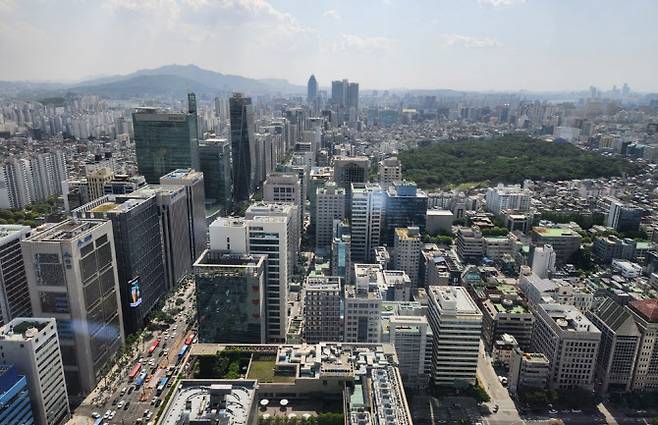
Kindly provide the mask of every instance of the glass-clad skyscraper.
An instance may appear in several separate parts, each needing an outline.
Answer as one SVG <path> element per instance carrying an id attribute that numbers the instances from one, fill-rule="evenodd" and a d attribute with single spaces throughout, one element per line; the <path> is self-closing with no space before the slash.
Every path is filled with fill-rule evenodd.
<path id="1" fill-rule="evenodd" d="M 18 374 L 15 367 L 10 365 L 9 366 L 1 365 L 0 368 L 0 423 L 5 424 L 12 424 L 31 425 L 35 423 L 32 412 L 26 378 Z"/>
<path id="2" fill-rule="evenodd" d="M 250 97 L 243 97 L 240 93 L 236 93 L 229 99 L 231 138 L 233 176 L 233 197 L 235 202 L 241 202 L 247 200 L 251 192 L 254 188 L 255 180 L 256 160 L 253 109 Z"/>
<path id="3" fill-rule="evenodd" d="M 220 207 L 222 211 L 226 212 L 231 210 L 233 195 L 232 175 L 231 164 L 231 145 L 227 139 L 204 139 L 199 146 L 200 156 L 200 166 L 204 176 L 204 186 L 206 202 L 214 206 Z"/>
<path id="4" fill-rule="evenodd" d="M 195 100 L 194 96 L 188 96 L 190 103 L 188 113 L 174 113 L 161 111 L 156 108 L 140 108 L 133 115 L 134 136 L 136 148 L 136 154 L 139 171 L 149 184 L 157 184 L 160 177 L 174 170 L 181 168 L 191 168 L 199 171 L 198 130 Z"/>

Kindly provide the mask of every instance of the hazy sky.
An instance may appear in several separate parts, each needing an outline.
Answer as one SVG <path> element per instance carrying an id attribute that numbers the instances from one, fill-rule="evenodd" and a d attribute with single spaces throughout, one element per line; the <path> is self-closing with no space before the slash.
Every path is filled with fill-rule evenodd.
<path id="1" fill-rule="evenodd" d="M 0 80 L 70 80 L 92 75 L 125 73 L 172 63 L 193 64 L 220 72 L 259 78 L 283 78 L 302 85 L 313 72 L 323 88 L 333 79 L 346 78 L 360 82 L 363 88 L 447 88 L 471 90 L 527 89 L 532 90 L 585 89 L 593 84 L 605 88 L 627 82 L 635 89 L 645 91 L 658 90 L 658 0 L 318 0 L 0 0 Z"/>

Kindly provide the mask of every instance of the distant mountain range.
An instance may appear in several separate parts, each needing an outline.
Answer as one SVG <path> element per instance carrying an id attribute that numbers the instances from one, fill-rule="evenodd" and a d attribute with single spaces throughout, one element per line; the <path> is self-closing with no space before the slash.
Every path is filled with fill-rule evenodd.
<path id="1" fill-rule="evenodd" d="M 104 76 L 73 84 L 27 82 L 17 81 L 0 81 L 0 94 L 30 97 L 54 96 L 69 94 L 87 94 L 118 99 L 136 98 L 171 97 L 183 98 L 188 92 L 194 92 L 201 97 L 211 97 L 223 93 L 238 91 L 250 94 L 303 94 L 306 87 L 294 85 L 283 79 L 255 79 L 234 75 L 223 74 L 213 71 L 203 69 L 195 65 L 167 65 L 153 69 L 144 69 L 125 75 Z"/>

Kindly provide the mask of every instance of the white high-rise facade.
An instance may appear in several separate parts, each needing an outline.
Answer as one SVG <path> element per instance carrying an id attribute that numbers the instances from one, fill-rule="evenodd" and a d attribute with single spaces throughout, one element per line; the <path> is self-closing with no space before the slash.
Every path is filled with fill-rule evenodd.
<path id="1" fill-rule="evenodd" d="M 385 202 L 385 193 L 379 184 L 359 183 L 352 183 L 351 188 L 351 248 L 352 262 L 367 262 L 374 257 L 374 250 L 380 243 L 380 235 L 383 218 Z"/>
<path id="2" fill-rule="evenodd" d="M 530 192 L 519 185 L 505 186 L 500 184 L 494 188 L 489 188 L 485 197 L 487 210 L 498 216 L 508 210 L 515 211 L 528 211 L 530 207 Z"/>
<path id="3" fill-rule="evenodd" d="M 343 220 L 345 217 L 345 191 L 342 187 L 338 187 L 335 182 L 328 182 L 322 187 L 317 188 L 316 195 L 315 229 L 316 233 L 316 249 L 325 252 L 330 249 L 333 236 L 334 220 Z"/>
<path id="4" fill-rule="evenodd" d="M 532 271 L 538 276 L 543 279 L 549 278 L 549 273 L 555 272 L 555 268 L 556 256 L 555 252 L 550 244 L 546 244 L 542 246 L 538 246 L 534 248 L 532 260 Z"/>
<path id="5" fill-rule="evenodd" d="M 395 346 L 401 373 L 406 387 L 413 388 L 422 388 L 426 386 L 431 375 L 432 359 L 432 330 L 425 316 L 409 316 L 395 315 L 390 318 L 389 323 L 389 333 L 390 343 Z"/>
<path id="6" fill-rule="evenodd" d="M 27 380 L 32 408 L 32 412 L 37 424 L 52 425 L 59 425 L 67 422 L 70 415 L 62 357 L 59 344 L 55 319 L 17 318 L 0 329 L 0 355 L 3 364 L 11 364 L 16 366 L 20 374 L 24 375 Z"/>
<path id="7" fill-rule="evenodd" d="M 420 235 L 420 231 L 418 227 L 409 227 L 405 228 L 395 228 L 393 265 L 394 269 L 405 271 L 411 280 L 411 285 L 418 286 L 419 267 L 420 263 L 421 247 L 422 243 Z"/>
<path id="8" fill-rule="evenodd" d="M 428 315 L 433 334 L 432 379 L 435 385 L 441 385 L 448 386 L 464 384 L 475 384 L 482 323 L 482 313 L 464 287 L 442 286 L 431 286 L 428 291 L 429 299 L 429 306 Z"/>

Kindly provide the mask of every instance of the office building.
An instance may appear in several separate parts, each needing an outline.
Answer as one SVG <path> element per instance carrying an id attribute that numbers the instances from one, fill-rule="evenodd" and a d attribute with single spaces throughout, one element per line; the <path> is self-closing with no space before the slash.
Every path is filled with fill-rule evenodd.
<path id="1" fill-rule="evenodd" d="M 616 198 L 606 197 L 599 201 L 600 204 L 606 219 L 605 223 L 607 227 L 610 227 L 620 232 L 633 231 L 638 231 L 643 212 L 641 208 L 626 204 Z"/>
<path id="2" fill-rule="evenodd" d="M 543 389 L 548 386 L 550 375 L 550 361 L 543 353 L 536 353 L 524 352 L 518 347 L 513 351 L 510 363 L 508 378 L 508 386 L 509 390 L 512 394 L 516 394 L 520 389 L 528 388 Z"/>
<path id="3" fill-rule="evenodd" d="M 229 254 L 218 251 L 206 250 L 194 264 L 194 276 L 196 292 L 199 343 L 246 343 L 253 344 L 264 343 L 266 335 L 265 287 L 267 256 L 254 254 Z"/>
<path id="4" fill-rule="evenodd" d="M 423 389 L 428 385 L 432 367 L 432 344 L 433 334 L 426 317 L 422 315 L 413 316 L 395 315 L 388 320 L 389 342 L 395 347 L 398 358 L 398 365 L 405 387 L 412 389 Z"/>
<path id="5" fill-rule="evenodd" d="M 629 260 L 634 260 L 636 256 L 637 246 L 637 241 L 630 238 L 621 239 L 613 235 L 606 235 L 608 236 L 595 237 L 592 248 L 592 254 L 595 260 L 602 264 L 610 264 L 614 259 Z"/>
<path id="6" fill-rule="evenodd" d="M 292 268 L 295 260 L 294 251 L 294 244 L 290 240 L 295 233 L 294 220 L 296 214 L 294 209 L 291 205 L 279 204 L 267 204 L 269 208 L 263 208 L 263 205 L 258 206 L 257 210 L 247 211 L 248 217 L 244 219 L 226 218 L 219 218 L 210 225 L 210 249 L 239 254 L 258 254 L 267 255 L 266 274 L 266 289 L 265 294 L 267 323 L 266 330 L 266 338 L 270 341 L 284 341 L 288 319 L 288 277 L 292 272 Z"/>
<path id="7" fill-rule="evenodd" d="M 336 156 L 333 161 L 334 179 L 337 185 L 349 192 L 352 183 L 367 183 L 369 170 L 369 159 L 365 156 L 348 157 L 342 156 Z"/>
<path id="8" fill-rule="evenodd" d="M 395 228 L 394 243 L 393 269 L 405 271 L 411 280 L 411 283 L 414 287 L 418 285 L 419 269 L 422 243 L 419 228 L 415 227 L 409 227 L 405 228 Z"/>
<path id="9" fill-rule="evenodd" d="M 601 334 L 598 328 L 574 306 L 551 303 L 537 305 L 536 322 L 532 339 L 532 351 L 543 353 L 550 360 L 551 370 L 549 380 L 549 387 L 559 389 L 566 389 L 579 388 L 592 389 Z"/>
<path id="10" fill-rule="evenodd" d="M 14 365 L 0 365 L 0 423 L 10 425 L 10 424 L 23 425 L 32 425 L 35 423 L 30 402 L 29 393 L 25 376 L 18 374 Z"/>
<path id="11" fill-rule="evenodd" d="M 26 238 L 30 234 L 31 230 L 30 226 L 16 225 L 0 225 L 0 302 L 1 324 L 7 323 L 17 317 L 28 317 L 32 316 L 32 311 L 31 307 L 27 280 L 21 250 L 20 241 Z"/>
<path id="12" fill-rule="evenodd" d="M 231 160 L 231 147 L 230 142 L 226 139 L 220 139 L 212 138 L 201 141 L 199 145 L 200 163 L 200 170 L 203 174 L 206 203 L 213 206 L 219 207 L 222 212 L 226 213 L 232 209 L 233 192 Z"/>
<path id="13" fill-rule="evenodd" d="M 250 193 L 255 189 L 256 167 L 256 141 L 254 131 L 254 125 L 253 108 L 250 97 L 244 97 L 239 93 L 235 93 L 229 100 L 231 136 L 232 172 L 233 192 L 233 201 L 237 203 L 248 200 Z"/>
<path id="14" fill-rule="evenodd" d="M 431 235 L 444 234 L 452 234 L 452 227 L 455 217 L 453 213 L 449 210 L 435 209 L 428 209 L 426 213 L 426 232 Z"/>
<path id="15" fill-rule="evenodd" d="M 364 288 L 358 288 L 353 285 L 345 285 L 345 329 L 344 342 L 351 342 L 376 343 L 381 342 L 381 331 L 380 320 L 382 308 L 382 300 L 379 288 L 375 285 L 370 285 Z"/>
<path id="16" fill-rule="evenodd" d="M 195 170 L 199 170 L 198 126 L 197 122 L 196 105 L 189 102 L 187 112 L 179 113 L 160 111 L 156 108 L 140 108 L 132 114 L 134 131 L 135 149 L 139 171 L 149 184 L 158 184 L 161 176 L 178 169 L 191 168 Z"/>
<path id="17" fill-rule="evenodd" d="M 143 176 L 130 176 L 123 174 L 125 175 L 116 175 L 110 180 L 104 183 L 103 188 L 103 193 L 106 195 L 123 195 L 132 193 L 146 186 L 146 181 Z"/>
<path id="18" fill-rule="evenodd" d="M 305 199 L 302 197 L 301 186 L 299 177 L 296 173 L 288 172 L 276 172 L 269 175 L 263 184 L 263 201 L 270 203 L 281 203 L 290 204 L 296 207 L 296 216 L 295 221 L 298 228 L 297 233 L 298 243 L 300 243 L 303 230 L 304 206 Z"/>
<path id="19" fill-rule="evenodd" d="M 105 194 L 104 186 L 112 180 L 114 176 L 113 170 L 108 167 L 100 166 L 102 167 L 92 167 L 87 170 L 86 177 L 89 189 L 88 190 L 90 201 L 97 199 Z"/>
<path id="20" fill-rule="evenodd" d="M 316 251 L 321 253 L 328 252 L 331 247 L 333 237 L 334 221 L 338 220 L 342 221 L 346 217 L 345 204 L 345 191 L 342 187 L 338 187 L 335 182 L 328 182 L 322 187 L 318 187 L 316 191 L 316 208 L 314 212 L 315 224 Z"/>
<path id="21" fill-rule="evenodd" d="M 632 314 L 627 309 L 608 297 L 604 298 L 585 314 L 601 332 L 601 340 L 597 360 L 595 375 L 595 387 L 600 394 L 606 394 L 610 392 L 625 392 L 631 389 L 641 335 Z"/>
<path id="22" fill-rule="evenodd" d="M 316 79 L 314 75 L 311 75 L 308 81 L 307 86 L 307 100 L 308 104 L 312 105 L 315 101 L 318 95 L 318 84 Z"/>
<path id="23" fill-rule="evenodd" d="M 464 268 L 453 250 L 444 248 L 440 248 L 435 244 L 423 244 L 421 251 L 421 261 L 419 273 L 422 286 L 427 287 L 434 285 L 458 285 L 461 279 Z"/>
<path id="24" fill-rule="evenodd" d="M 631 301 L 628 305 L 628 310 L 632 315 L 641 334 L 633 379 L 632 390 L 639 391 L 652 391 L 658 389 L 658 299 L 653 299 L 639 300 Z"/>
<path id="25" fill-rule="evenodd" d="M 530 207 L 530 201 L 531 199 L 530 192 L 518 185 L 507 186 L 500 184 L 494 188 L 489 188 L 485 196 L 487 210 L 492 213 L 498 216 L 509 211 L 520 212 L 528 211 Z"/>
<path id="26" fill-rule="evenodd" d="M 125 196 L 130 198 L 143 199 L 148 199 L 154 196 L 159 209 L 160 220 L 164 257 L 166 290 L 171 290 L 187 275 L 192 271 L 192 246 L 189 221 L 190 215 L 186 187 L 180 186 L 150 185 Z"/>
<path id="27" fill-rule="evenodd" d="M 385 192 L 385 207 L 384 224 L 381 230 L 381 241 L 386 244 L 393 245 L 394 239 L 395 229 L 413 226 L 418 227 L 420 232 L 424 232 L 425 228 L 427 205 L 427 197 L 425 193 L 417 188 L 416 184 L 412 182 L 402 181 L 396 181 L 391 184 Z"/>
<path id="28" fill-rule="evenodd" d="M 386 187 L 394 182 L 402 180 L 402 165 L 397 157 L 390 157 L 383 160 L 378 163 L 378 173 L 379 183 L 383 186 L 381 187 Z"/>
<path id="29" fill-rule="evenodd" d="M 207 237 L 208 227 L 205 215 L 205 204 L 204 177 L 203 173 L 195 171 L 191 169 L 177 169 L 165 175 L 160 178 L 160 185 L 169 186 L 184 186 L 186 191 L 187 208 L 191 248 L 190 248 L 192 255 L 191 261 L 194 262 L 207 247 Z"/>
<path id="30" fill-rule="evenodd" d="M 70 219 L 34 233 L 21 243 L 34 318 L 57 318 L 57 330 L 63 361 L 69 398 L 78 402 L 89 394 L 104 375 L 124 340 L 124 332 L 114 239 L 111 222 L 103 220 L 74 220 Z"/>
<path id="31" fill-rule="evenodd" d="M 57 327 L 54 319 L 16 318 L 4 326 L 0 331 L 0 356 L 4 362 L 15 366 L 16 372 L 26 377 L 30 397 L 32 414 L 36 424 L 55 425 L 62 425 L 70 419 L 69 401 L 67 395 L 68 380 L 65 381 L 65 374 L 63 362 L 67 355 L 71 355 L 72 347 L 66 348 L 59 345 Z"/>
<path id="32" fill-rule="evenodd" d="M 431 286 L 428 290 L 428 318 L 432 329 L 433 337 L 432 380 L 434 385 L 445 386 L 451 386 L 468 384 L 475 385 L 482 321 L 482 314 L 464 287 Z"/>
<path id="33" fill-rule="evenodd" d="M 380 245 L 380 234 L 383 222 L 385 199 L 385 195 L 379 184 L 352 183 L 351 188 L 351 218 L 350 222 L 351 226 L 351 260 L 353 263 L 358 262 L 369 262 L 374 256 L 374 249 Z"/>
<path id="34" fill-rule="evenodd" d="M 580 248 L 582 237 L 575 231 L 563 226 L 547 227 L 537 226 L 532 228 L 532 240 L 534 245 L 551 245 L 555 253 L 556 264 L 563 264 L 569 261 L 572 255 Z"/>
<path id="35" fill-rule="evenodd" d="M 307 277 L 303 290 L 304 312 L 304 338 L 305 342 L 312 344 L 324 341 L 331 342 L 335 342 L 342 341 L 344 336 L 343 315 L 343 306 L 344 300 L 343 289 L 341 283 L 341 278 L 336 276 L 328 277 Z"/>
<path id="36" fill-rule="evenodd" d="M 484 239 L 479 227 L 460 227 L 457 232 L 457 239 L 456 243 L 457 247 L 457 253 L 461 261 L 465 263 L 478 264 L 482 259 L 484 255 Z"/>
<path id="37" fill-rule="evenodd" d="M 131 334 L 140 330 L 144 327 L 146 319 L 161 298 L 167 294 L 165 275 L 164 257 L 159 209 L 155 194 L 148 198 L 139 199 L 104 196 L 73 211 L 73 216 L 79 218 L 111 220 L 115 244 L 115 251 L 125 334 Z"/>

